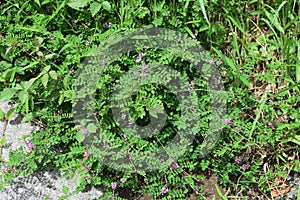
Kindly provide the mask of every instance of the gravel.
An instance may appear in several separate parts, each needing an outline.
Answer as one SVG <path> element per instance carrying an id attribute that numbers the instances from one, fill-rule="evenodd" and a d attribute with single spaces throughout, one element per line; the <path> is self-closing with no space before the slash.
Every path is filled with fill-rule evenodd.
<path id="1" fill-rule="evenodd" d="M 290 188 L 290 192 L 277 198 L 276 200 L 278 199 L 279 200 L 297 200 L 298 190 L 298 189 L 300 186 L 300 178 L 299 174 L 294 174 L 294 176 L 289 176 L 288 179 L 287 178 Z"/>

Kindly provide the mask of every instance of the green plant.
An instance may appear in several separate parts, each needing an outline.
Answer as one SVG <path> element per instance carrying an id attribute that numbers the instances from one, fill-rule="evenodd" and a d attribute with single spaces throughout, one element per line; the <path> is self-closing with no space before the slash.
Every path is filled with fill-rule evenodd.
<path id="1" fill-rule="evenodd" d="M 28 174 L 49 167 L 55 170 L 67 171 L 66 176 L 77 177 L 77 193 L 88 185 L 100 185 L 105 187 L 104 200 L 116 195 L 116 190 L 124 188 L 136 195 L 139 193 L 152 195 L 157 199 L 186 199 L 190 194 L 199 192 L 198 199 L 205 199 L 200 183 L 206 173 L 216 173 L 220 184 L 231 189 L 231 194 L 227 197 L 218 190 L 219 195 L 225 198 L 243 198 L 249 195 L 248 190 L 258 187 L 257 193 L 268 193 L 275 177 L 279 175 L 283 177 L 292 171 L 299 172 L 298 147 L 300 143 L 299 132 L 299 82 L 300 78 L 299 24 L 299 3 L 295 1 L 273 1 L 268 3 L 256 0 L 252 1 L 221 0 L 205 1 L 159 1 L 137 0 L 123 1 L 81 0 L 72 1 L 60 0 L 56 1 L 42 0 L 10 0 L 0 5 L 0 101 L 16 101 L 16 109 L 5 113 L 0 110 L 0 119 L 7 123 L 11 115 L 15 111 L 24 116 L 23 121 L 34 121 L 40 125 L 42 130 L 23 137 L 26 142 L 31 137 L 29 154 L 22 148 L 10 153 L 10 161 L 2 161 L 5 167 L 1 173 L 4 179 L 1 187 L 10 182 L 15 176 Z M 176 54 L 175 50 L 167 51 L 142 46 L 123 55 L 108 65 L 101 79 L 96 81 L 97 91 L 95 106 L 95 115 L 99 125 L 111 143 L 132 153 L 143 151 L 151 151 L 165 146 L 178 130 L 181 113 L 179 103 L 174 94 L 166 88 L 158 84 L 146 84 L 130 96 L 127 106 L 121 107 L 120 113 L 129 108 L 129 115 L 123 115 L 124 119 L 133 121 L 146 126 L 151 120 L 163 114 L 162 108 L 166 109 L 168 123 L 157 137 L 141 141 L 136 137 L 126 133 L 119 126 L 120 122 L 114 120 L 110 96 L 115 86 L 122 81 L 132 83 L 121 77 L 137 65 L 141 66 L 135 76 L 144 76 L 143 71 L 148 63 L 153 63 L 170 66 L 191 84 L 198 98 L 197 105 L 200 112 L 196 136 L 185 155 L 152 173 L 140 170 L 135 173 L 121 172 L 107 166 L 94 156 L 83 142 L 86 134 L 95 132 L 98 126 L 89 123 L 78 125 L 72 108 L 76 93 L 74 86 L 80 73 L 86 65 L 83 61 L 92 53 L 94 49 L 116 35 L 137 28 L 142 28 L 150 26 L 167 28 L 188 35 L 191 39 L 197 41 L 207 50 L 212 52 L 213 59 L 208 62 L 220 71 L 227 94 L 227 107 L 226 126 L 211 153 L 200 160 L 201 147 L 213 116 L 210 107 L 210 97 L 207 82 L 191 64 Z M 170 78 L 169 73 L 156 77 L 156 81 Z M 65 196 L 61 199 L 71 198 L 72 194 L 64 187 Z M 2 134 L 0 146 L 5 144 L 5 135 Z"/>

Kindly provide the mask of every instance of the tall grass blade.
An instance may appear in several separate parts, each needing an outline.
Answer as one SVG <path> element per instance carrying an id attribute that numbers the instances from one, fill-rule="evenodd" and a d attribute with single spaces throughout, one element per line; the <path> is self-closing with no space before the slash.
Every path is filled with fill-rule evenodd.
<path id="1" fill-rule="evenodd" d="M 203 12 L 204 17 L 207 22 L 209 27 L 210 27 L 210 23 L 208 17 L 206 13 L 204 2 L 204 0 L 199 0 L 201 8 L 202 14 Z"/>
<path id="2" fill-rule="evenodd" d="M 264 106 L 266 102 L 267 98 L 264 98 L 260 106 L 257 114 L 252 126 L 251 130 L 249 134 L 249 139 L 253 138 L 252 137 L 252 135 L 256 127 L 256 125 L 264 108 Z"/>

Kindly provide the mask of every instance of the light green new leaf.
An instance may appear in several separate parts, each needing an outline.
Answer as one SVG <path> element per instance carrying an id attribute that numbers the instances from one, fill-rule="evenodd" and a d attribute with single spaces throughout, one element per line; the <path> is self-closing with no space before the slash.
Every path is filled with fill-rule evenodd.
<path id="1" fill-rule="evenodd" d="M 78 10 L 83 7 L 85 7 L 88 3 L 90 1 L 86 0 L 71 0 L 67 5 L 74 9 Z"/>
<path id="2" fill-rule="evenodd" d="M 111 5 L 108 1 L 104 1 L 102 4 L 102 6 L 105 10 L 110 11 L 111 9 Z"/>
<path id="3" fill-rule="evenodd" d="M 83 174 L 79 173 L 78 173 L 76 177 L 76 185 L 78 188 L 83 181 L 84 183 L 85 178 Z"/>
<path id="4" fill-rule="evenodd" d="M 0 93 L 0 102 L 4 102 L 9 100 L 14 96 L 17 91 L 16 89 L 12 88 L 7 88 L 3 89 Z"/>
<path id="5" fill-rule="evenodd" d="M 41 79 L 41 81 L 44 87 L 45 87 L 46 89 L 47 85 L 49 79 L 49 75 L 48 74 L 44 74 Z"/>
<path id="6" fill-rule="evenodd" d="M 87 129 L 89 133 L 96 133 L 97 129 L 98 129 L 96 125 L 94 123 L 90 123 L 89 125 L 88 123 Z"/>
<path id="7" fill-rule="evenodd" d="M 93 18 L 99 11 L 101 7 L 101 4 L 100 3 L 95 1 L 95 3 L 94 1 L 91 5 L 90 3 L 90 11 L 92 15 Z"/>
<path id="8" fill-rule="evenodd" d="M 78 142 L 83 142 L 85 138 L 86 137 L 82 134 L 84 133 L 78 132 L 77 133 L 75 137 L 76 138 Z"/>
<path id="9" fill-rule="evenodd" d="M 33 118 L 33 113 L 30 113 L 26 114 L 22 120 L 22 122 L 26 122 L 32 120 Z"/>
<path id="10" fill-rule="evenodd" d="M 10 119 L 13 114 L 14 114 L 15 108 L 12 108 L 8 110 L 5 117 L 7 120 Z"/>
<path id="11" fill-rule="evenodd" d="M 27 91 L 37 79 L 37 77 L 33 78 L 32 78 L 28 81 L 26 81 L 25 86 L 25 91 Z"/>
<path id="12" fill-rule="evenodd" d="M 55 80 L 57 80 L 58 74 L 57 75 L 56 71 L 52 70 L 49 72 L 50 77 Z"/>

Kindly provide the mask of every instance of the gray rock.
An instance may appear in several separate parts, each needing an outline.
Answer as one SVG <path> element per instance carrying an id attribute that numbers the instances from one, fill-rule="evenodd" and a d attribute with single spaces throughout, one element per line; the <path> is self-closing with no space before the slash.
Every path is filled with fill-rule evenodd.
<path id="1" fill-rule="evenodd" d="M 63 174 L 58 171 L 39 171 L 28 176 L 24 177 L 18 177 L 14 178 L 10 185 L 6 187 L 2 192 L 0 189 L 0 200 L 43 200 L 47 198 L 50 200 L 58 200 L 62 196 L 66 195 L 62 190 L 62 186 L 68 187 L 70 193 L 74 192 L 76 188 L 76 184 L 74 179 L 61 178 Z M 3 148 L 2 153 L 2 157 L 5 161 L 9 161 L 9 151 L 18 149 L 20 147 L 25 147 L 25 142 L 19 138 L 23 136 L 39 130 L 40 128 L 29 122 L 25 123 L 21 123 L 22 119 L 21 115 L 14 114 L 7 123 L 5 132 L 6 138 L 6 142 Z M 92 187 L 91 189 L 85 192 L 80 192 L 69 198 L 69 199 L 74 200 L 93 200 L 98 198 L 102 196 L 103 192 L 98 188 Z M 13 106 L 6 102 L 0 102 L 0 109 L 5 113 Z M 0 121 L 0 133 L 2 134 L 5 126 L 3 121 Z M 0 167 L 3 169 L 3 166 Z"/>

